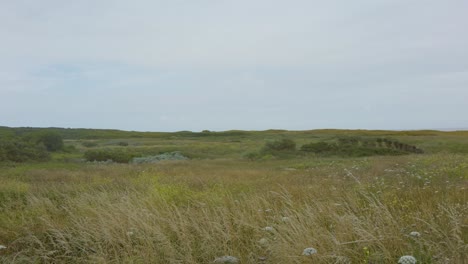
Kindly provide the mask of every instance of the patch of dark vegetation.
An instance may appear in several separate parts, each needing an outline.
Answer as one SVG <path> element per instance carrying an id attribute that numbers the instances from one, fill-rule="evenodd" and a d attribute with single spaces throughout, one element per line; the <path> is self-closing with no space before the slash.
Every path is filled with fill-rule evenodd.
<path id="1" fill-rule="evenodd" d="M 41 131 L 39 132 L 34 134 L 30 137 L 32 141 L 36 143 L 37 144 L 44 144 L 44 145 L 49 152 L 54 152 L 62 150 L 64 147 L 64 143 L 62 138 L 60 134 L 53 132 Z"/>
<path id="2" fill-rule="evenodd" d="M 167 160 L 182 160 L 189 159 L 189 157 L 177 151 L 171 151 L 167 152 L 159 151 L 161 152 L 143 150 L 139 149 L 106 148 L 99 149 L 95 149 L 84 151 L 84 159 L 89 162 L 105 162 L 128 163 L 152 163 L 156 161 Z"/>
<path id="3" fill-rule="evenodd" d="M 50 158 L 50 152 L 55 152 L 64 150 L 67 151 L 73 151 L 69 148 L 65 148 L 62 137 L 56 133 L 44 131 L 37 131 L 39 132 L 29 133 L 20 137 L 15 135 L 4 136 L 0 138 L 0 162 L 17 162 L 40 161 L 48 161 Z"/>
<path id="4" fill-rule="evenodd" d="M 248 152 L 243 155 L 244 158 L 250 160 L 261 160 L 273 158 L 293 158 L 311 153 L 322 156 L 358 157 L 372 156 L 401 155 L 415 153 L 419 154 L 424 152 L 415 146 L 403 143 L 393 139 L 368 137 L 342 136 L 332 139 L 305 144 L 300 147 L 298 152 L 296 149 L 296 143 L 292 140 L 287 138 L 267 142 L 261 150 L 257 152 Z"/>
<path id="5" fill-rule="evenodd" d="M 243 157 L 249 160 L 256 160 L 260 159 L 264 160 L 274 158 L 288 158 L 297 156 L 298 152 L 296 150 L 296 142 L 292 140 L 287 138 L 282 138 L 284 139 L 280 139 L 266 142 L 262 149 L 257 152 L 249 152 L 244 154 Z"/>
<path id="6" fill-rule="evenodd" d="M 265 152 L 269 152 L 288 151 L 295 151 L 296 149 L 296 144 L 293 140 L 284 138 L 285 139 L 276 140 L 268 142 L 264 146 L 262 151 Z"/>
<path id="7" fill-rule="evenodd" d="M 93 147 L 97 147 L 98 145 L 98 143 L 97 142 L 89 141 L 83 141 L 85 142 L 81 142 L 81 146 L 82 145 L 85 147 L 89 148 Z"/>
<path id="8" fill-rule="evenodd" d="M 306 144 L 301 146 L 300 150 L 302 151 L 318 153 L 326 153 L 331 152 L 336 150 L 336 145 L 325 142 L 315 142 L 317 143 L 312 143 Z"/>
<path id="9" fill-rule="evenodd" d="M 92 162 L 96 161 L 100 162 L 105 161 L 111 161 L 119 163 L 128 163 L 134 158 L 140 156 L 140 154 L 138 153 L 133 152 L 125 150 L 117 149 L 98 149 L 96 150 L 87 150 L 84 154 L 84 158 L 88 161 Z"/>
<path id="10" fill-rule="evenodd" d="M 311 143 L 301 146 L 300 151 L 309 152 L 324 155 L 350 156 L 355 157 L 381 155 L 403 155 L 413 153 L 419 154 L 424 152 L 415 146 L 403 143 L 398 141 L 385 138 L 372 138 L 350 137 L 340 137 L 335 140 L 330 142 L 323 141 Z"/>
<path id="11" fill-rule="evenodd" d="M 31 142 L 26 141 L 19 139 L 14 139 L 12 140 L 4 141 L 0 141 L 0 162 L 16 162 L 39 161 L 46 161 L 50 159 L 50 155 L 46 147 L 42 144 L 38 144 Z"/>

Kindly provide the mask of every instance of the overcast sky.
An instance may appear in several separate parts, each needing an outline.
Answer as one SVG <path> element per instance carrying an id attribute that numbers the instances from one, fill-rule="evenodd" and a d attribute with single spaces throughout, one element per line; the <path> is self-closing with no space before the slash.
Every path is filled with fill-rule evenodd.
<path id="1" fill-rule="evenodd" d="M 468 0 L 356 0 L 352 1 L 274 0 L 143 0 L 139 1 L 117 0 L 86 0 L 74 1 L 52 0 L 0 0 L 0 125 L 9 126 L 108 128 L 145 131 L 212 130 L 243 129 L 247 130 L 280 129 L 300 130 L 322 128 L 405 129 L 440 128 L 468 128 Z"/>

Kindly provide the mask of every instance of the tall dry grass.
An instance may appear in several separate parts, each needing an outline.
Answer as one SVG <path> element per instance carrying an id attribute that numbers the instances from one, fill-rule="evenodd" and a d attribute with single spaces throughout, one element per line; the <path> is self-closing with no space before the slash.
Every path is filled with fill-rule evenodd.
<path id="1" fill-rule="evenodd" d="M 153 165 L 85 165 L 79 168 L 13 169 L 3 171 L 1 181 L 2 204 L 0 214 L 0 244 L 9 247 L 0 252 L 0 261 L 4 263 L 212 263 L 217 256 L 234 255 L 243 263 L 396 263 L 401 255 L 413 255 L 421 263 L 465 263 L 468 258 L 467 182 L 468 160 L 465 156 L 427 155 L 426 156 L 380 157 L 365 159 L 349 159 L 279 160 L 260 162 L 251 162 L 228 160 L 169 162 Z M 319 252 L 311 256 L 302 256 L 302 250 L 312 246 Z M 420 237 L 409 236 L 412 231 L 420 232 Z"/>

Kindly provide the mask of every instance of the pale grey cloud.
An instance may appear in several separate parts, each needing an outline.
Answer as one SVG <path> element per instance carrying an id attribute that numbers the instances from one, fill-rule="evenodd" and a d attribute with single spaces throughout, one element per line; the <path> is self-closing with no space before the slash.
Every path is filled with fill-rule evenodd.
<path id="1" fill-rule="evenodd" d="M 386 128 L 403 129 L 457 127 L 468 127 L 468 121 L 463 113 L 468 112 L 468 51 L 467 19 L 468 2 L 460 0 L 439 1 L 431 0 L 288 1 L 244 0 L 159 1 L 85 0 L 71 3 L 55 0 L 18 0 L 0 2 L 0 112 L 0 124 L 15 126 L 48 126 L 103 127 L 142 130 L 260 129 L 274 128 L 301 129 L 329 127 L 346 128 Z"/>

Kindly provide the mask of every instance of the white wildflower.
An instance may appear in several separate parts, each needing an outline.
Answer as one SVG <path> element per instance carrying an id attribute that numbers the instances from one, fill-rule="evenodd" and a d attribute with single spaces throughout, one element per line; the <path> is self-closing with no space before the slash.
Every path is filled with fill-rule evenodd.
<path id="1" fill-rule="evenodd" d="M 239 262 L 238 258 L 231 256 L 221 256 L 223 257 L 216 258 L 214 261 L 214 263 L 227 263 L 232 264 L 239 263 Z"/>
<path id="2" fill-rule="evenodd" d="M 315 248 L 311 247 L 307 248 L 306 247 L 303 251 L 302 255 L 306 256 L 310 256 L 317 253 L 317 250 Z"/>
<path id="3" fill-rule="evenodd" d="M 268 240 L 266 238 L 262 238 L 257 242 L 261 245 L 265 245 L 268 244 Z"/>
<path id="4" fill-rule="evenodd" d="M 126 233 L 127 236 L 133 236 L 137 233 L 138 229 L 133 227 L 131 227 L 131 229 L 130 227 Z"/>
<path id="5" fill-rule="evenodd" d="M 0 250 L 6 249 L 7 247 L 3 245 L 0 245 Z"/>
<path id="6" fill-rule="evenodd" d="M 269 232 L 273 232 L 276 230 L 274 228 L 270 226 L 267 226 L 262 229 L 265 231 Z"/>
<path id="7" fill-rule="evenodd" d="M 416 264 L 417 262 L 416 258 L 412 256 L 406 255 L 407 256 L 403 256 L 399 259 L 398 264 Z"/>
<path id="8" fill-rule="evenodd" d="M 416 231 L 412 231 L 412 233 L 411 231 L 409 235 L 411 235 L 409 236 L 416 238 L 418 238 L 422 235 L 420 233 Z"/>

